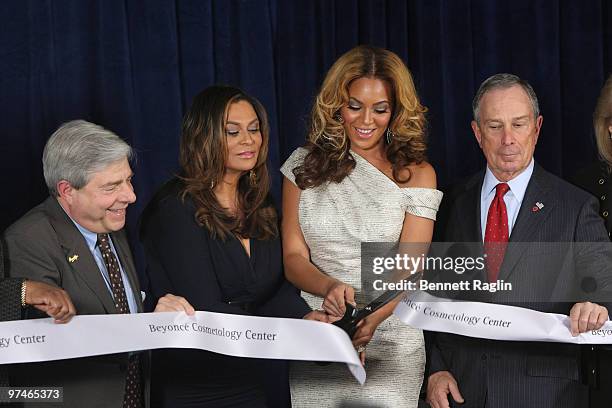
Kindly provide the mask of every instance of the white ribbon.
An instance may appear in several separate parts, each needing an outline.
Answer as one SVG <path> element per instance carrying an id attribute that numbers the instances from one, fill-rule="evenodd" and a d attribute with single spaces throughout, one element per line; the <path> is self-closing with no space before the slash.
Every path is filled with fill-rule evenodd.
<path id="1" fill-rule="evenodd" d="M 271 318 L 204 312 L 196 312 L 194 316 L 174 313 L 152 313 L 75 316 L 68 324 L 54 324 L 50 318 L 0 323 L 0 364 L 35 362 L 164 348 L 185 348 L 206 350 L 231 356 L 274 359 L 340 362 L 346 363 L 350 371 L 360 384 L 365 383 L 366 375 L 358 356 L 347 334 L 335 325 L 298 319 Z"/>
<path id="2" fill-rule="evenodd" d="M 476 302 L 458 301 L 438 298 L 423 292 L 415 292 L 401 301 L 393 312 L 402 322 L 416 328 L 432 331 L 450 333 L 472 337 L 497 340 L 554 342 L 581 344 L 612 344 L 612 322 L 608 321 L 599 329 L 586 332 L 575 337 L 570 334 L 570 318 L 566 315 L 540 312 L 529 309 L 511 306 Z"/>

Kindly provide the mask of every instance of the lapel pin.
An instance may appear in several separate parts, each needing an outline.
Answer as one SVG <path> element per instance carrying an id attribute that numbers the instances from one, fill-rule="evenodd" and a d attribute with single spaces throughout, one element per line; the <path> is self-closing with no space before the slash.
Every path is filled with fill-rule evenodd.
<path id="1" fill-rule="evenodd" d="M 536 212 L 542 209 L 545 206 L 540 202 L 536 202 L 534 207 L 532 207 L 532 212 Z"/>
<path id="2" fill-rule="evenodd" d="M 72 256 L 70 256 L 68 257 L 68 261 L 71 263 L 73 263 L 77 261 L 79 257 L 79 256 L 80 255 L 76 254 Z"/>

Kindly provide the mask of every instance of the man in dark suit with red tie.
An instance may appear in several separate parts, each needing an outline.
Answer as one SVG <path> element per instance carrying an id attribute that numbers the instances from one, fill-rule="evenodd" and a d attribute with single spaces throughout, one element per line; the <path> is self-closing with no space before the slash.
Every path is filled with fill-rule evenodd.
<path id="1" fill-rule="evenodd" d="M 449 216 L 443 231 L 445 242 L 476 242 L 486 254 L 486 273 L 471 278 L 492 282 L 500 279 L 512 284 L 512 293 L 493 293 L 486 300 L 494 303 L 519 305 L 536 310 L 570 315 L 572 335 L 601 327 L 608 319 L 607 306 L 588 301 L 588 287 L 579 297 L 574 293 L 575 287 L 590 286 L 604 292 L 612 287 L 610 268 L 612 257 L 607 246 L 592 244 L 579 246 L 579 242 L 602 243 L 607 242 L 607 234 L 597 212 L 597 202 L 589 195 L 542 169 L 532 158 L 543 121 L 535 92 L 527 82 L 511 74 L 496 74 L 482 83 L 474 99 L 472 129 L 487 161 L 487 168 L 456 189 L 451 195 Z M 430 348 L 427 400 L 435 408 L 448 406 L 509 408 L 552 407 L 587 407 L 587 387 L 581 382 L 579 346 L 570 344 L 510 342 L 479 339 L 436 332 Z M 480 295 L 466 292 L 461 295 L 463 299 L 474 300 Z M 565 249 L 570 245 L 577 245 L 569 259 Z"/>
<path id="2" fill-rule="evenodd" d="M 139 313 L 143 311 L 142 298 L 135 267 L 124 230 L 127 207 L 136 200 L 131 181 L 133 175 L 129 162 L 132 155 L 131 147 L 109 130 L 83 120 L 76 120 L 62 125 L 49 139 L 43 153 L 43 170 L 50 197 L 29 212 L 7 229 L 4 236 L 9 277 L 36 280 L 62 289 L 70 296 L 77 314 Z M 131 353 L 28 364 L 18 364 L 11 368 L 11 386 L 28 386 L 63 387 L 63 407 L 96 407 L 137 408 L 147 406 L 148 395 L 146 369 L 147 353 Z M 166 294 L 157 304 L 156 311 L 184 311 L 193 314 L 193 308 L 182 298 Z M 32 309 L 28 317 L 44 317 Z"/>

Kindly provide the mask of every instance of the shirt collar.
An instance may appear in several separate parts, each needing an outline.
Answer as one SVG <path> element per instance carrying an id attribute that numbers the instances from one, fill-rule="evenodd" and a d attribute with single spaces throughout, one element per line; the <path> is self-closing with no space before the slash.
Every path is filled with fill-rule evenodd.
<path id="1" fill-rule="evenodd" d="M 527 168 L 514 178 L 506 183 L 510 186 L 510 190 L 519 203 L 522 203 L 529 181 L 533 173 L 534 167 L 534 160 L 533 157 Z M 496 184 L 503 183 L 495 177 L 489 167 L 487 165 L 482 191 L 482 197 L 485 198 L 495 190 Z"/>
<path id="2" fill-rule="evenodd" d="M 98 234 L 90 231 L 82 226 L 71 217 L 68 214 L 59 201 L 58 202 L 61 207 L 85 239 L 89 250 L 93 253 L 96 247 L 98 238 L 97 236 Z"/>

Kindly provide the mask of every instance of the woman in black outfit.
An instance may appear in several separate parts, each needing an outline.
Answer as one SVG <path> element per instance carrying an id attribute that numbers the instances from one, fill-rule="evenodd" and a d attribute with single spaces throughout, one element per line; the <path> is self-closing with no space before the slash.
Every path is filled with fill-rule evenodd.
<path id="1" fill-rule="evenodd" d="M 573 183 L 598 197 L 600 204 L 600 214 L 604 221 L 608 234 L 612 238 L 612 104 L 612 75 L 610 75 L 605 84 L 598 99 L 593 118 L 593 122 L 598 150 L 600 160 L 578 173 L 574 178 Z M 585 351 L 584 364 L 584 371 L 589 381 L 590 389 L 590 408 L 610 408 L 610 387 L 612 387 L 612 346 L 587 346 Z"/>
<path id="2" fill-rule="evenodd" d="M 152 294 L 156 298 L 172 293 L 185 297 L 197 310 L 246 315 L 326 319 L 322 312 L 312 312 L 294 288 L 283 278 L 281 248 L 277 225 L 277 215 L 269 197 L 269 177 L 266 162 L 268 150 L 269 129 L 265 110 L 258 101 L 237 88 L 213 85 L 197 95 L 183 120 L 180 150 L 181 174 L 164 185 L 148 205 L 141 220 L 141 240 L 144 246 Z M 163 350 L 154 352 L 152 366 L 152 407 L 267 407 L 262 384 L 264 372 L 261 361 L 193 350 Z"/>

